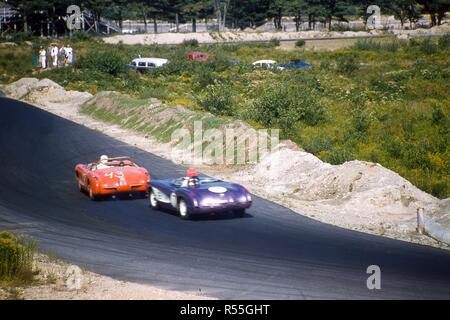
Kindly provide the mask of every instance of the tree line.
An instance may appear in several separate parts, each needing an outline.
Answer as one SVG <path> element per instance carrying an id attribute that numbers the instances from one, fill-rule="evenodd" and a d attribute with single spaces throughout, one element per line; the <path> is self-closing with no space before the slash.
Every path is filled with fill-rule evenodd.
<path id="1" fill-rule="evenodd" d="M 36 23 L 30 25 L 29 21 L 44 21 L 53 23 L 65 16 L 68 5 L 78 5 L 82 10 L 88 9 L 96 19 L 105 18 L 115 21 L 120 27 L 125 19 L 143 20 L 146 30 L 151 24 L 154 31 L 158 32 L 158 21 L 167 21 L 175 24 L 177 29 L 180 23 L 192 23 L 192 30 L 196 31 L 197 20 L 213 20 L 219 29 L 226 27 L 243 29 L 257 27 L 268 21 L 272 21 L 276 29 L 283 29 L 283 17 L 293 17 L 298 31 L 302 23 L 308 22 L 309 27 L 313 28 L 316 22 L 326 23 L 331 30 L 332 21 L 348 22 L 349 17 L 359 17 L 368 18 L 367 7 L 371 5 L 379 5 L 382 15 L 394 15 L 404 25 L 407 21 L 412 25 L 416 23 L 421 15 L 426 14 L 430 16 L 432 26 L 441 24 L 446 13 L 450 8 L 450 0 L 161 0 L 157 1 L 153 0 L 8 0 L 7 5 L 16 9 L 24 21 L 25 29 L 36 32 Z"/>

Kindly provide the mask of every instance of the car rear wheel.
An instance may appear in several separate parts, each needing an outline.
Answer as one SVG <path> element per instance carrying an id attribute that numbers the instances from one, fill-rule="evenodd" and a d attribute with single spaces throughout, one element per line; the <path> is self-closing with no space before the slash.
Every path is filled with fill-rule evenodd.
<path id="1" fill-rule="evenodd" d="M 83 189 L 82 183 L 79 181 L 77 182 L 79 191 L 81 192 L 85 191 Z"/>
<path id="2" fill-rule="evenodd" d="M 154 191 L 152 190 L 150 193 L 149 200 L 151 208 L 156 209 L 160 208 L 159 207 L 159 204 L 157 199 L 156 198 Z"/>
<path id="3" fill-rule="evenodd" d="M 190 218 L 188 208 L 185 201 L 182 198 L 179 202 L 178 208 L 179 210 L 179 214 L 181 218 L 186 220 Z"/>
<path id="4" fill-rule="evenodd" d="M 234 210 L 233 212 L 235 217 L 242 217 L 244 216 L 246 212 L 245 209 L 237 209 L 239 210 Z"/>

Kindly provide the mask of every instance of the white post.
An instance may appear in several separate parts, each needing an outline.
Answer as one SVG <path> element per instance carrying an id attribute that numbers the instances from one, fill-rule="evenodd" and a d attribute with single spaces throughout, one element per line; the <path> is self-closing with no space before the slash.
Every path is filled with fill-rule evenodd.
<path id="1" fill-rule="evenodd" d="M 424 208 L 417 208 L 417 225 L 416 232 L 420 234 L 423 234 L 425 230 L 425 215 Z"/>

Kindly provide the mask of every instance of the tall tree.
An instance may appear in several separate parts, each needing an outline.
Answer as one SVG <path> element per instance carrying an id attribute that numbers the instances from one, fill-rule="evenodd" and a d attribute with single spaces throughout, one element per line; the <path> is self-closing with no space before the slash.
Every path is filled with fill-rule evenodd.
<path id="1" fill-rule="evenodd" d="M 322 10 L 322 15 L 325 16 L 325 20 L 328 25 L 328 29 L 331 30 L 332 24 L 332 19 L 336 19 L 339 21 L 343 21 L 348 22 L 345 16 L 356 14 L 357 10 L 355 6 L 348 0 L 320 0 L 319 3 L 323 9 Z"/>
<path id="2" fill-rule="evenodd" d="M 325 13 L 325 9 L 323 6 L 322 0 L 306 0 L 308 9 L 307 11 L 308 17 L 308 25 L 309 29 L 315 29 L 315 27 L 317 20 L 326 20 L 323 18 L 327 15 L 323 13 Z"/>
<path id="3" fill-rule="evenodd" d="M 450 10 L 450 1 L 448 0 L 417 0 L 418 3 L 423 6 L 423 10 L 424 12 L 429 14 L 430 16 L 432 26 L 439 25 L 441 25 L 442 21 L 445 16 L 446 12 Z"/>
<path id="4" fill-rule="evenodd" d="M 300 26 L 302 22 L 302 16 L 306 16 L 308 13 L 308 8 L 307 1 L 305 0 L 295 0 L 291 1 L 288 1 L 286 5 L 287 5 L 287 14 L 294 17 L 294 19 L 296 27 L 296 32 L 300 31 Z"/>
<path id="5" fill-rule="evenodd" d="M 115 20 L 120 27 L 121 29 L 123 26 L 123 21 L 125 16 L 130 16 L 130 11 L 133 7 L 133 2 L 129 2 L 126 0 L 112 0 L 110 4 L 110 6 L 106 7 L 103 12 L 105 17 L 112 20 Z"/>
<path id="6" fill-rule="evenodd" d="M 392 12 L 396 18 L 400 20 L 401 26 L 403 28 L 406 21 L 409 20 L 411 25 L 418 20 L 419 16 L 419 9 L 415 0 L 398 0 L 386 2 L 386 7 L 387 5 L 388 10 Z"/>
<path id="7" fill-rule="evenodd" d="M 244 1 L 240 0 L 230 0 L 230 9 L 228 10 L 229 22 L 226 24 L 243 29 L 249 27 L 253 28 L 261 25 L 266 22 L 267 15 L 268 9 L 269 11 L 270 0 L 248 0 Z"/>
<path id="8" fill-rule="evenodd" d="M 165 12 L 169 6 L 168 1 L 166 0 L 161 0 L 157 1 L 151 0 L 135 0 L 136 6 L 137 4 L 139 14 L 138 15 L 142 17 L 144 24 L 145 31 L 148 32 L 148 23 L 150 19 L 153 23 L 153 28 L 155 33 L 159 32 L 158 31 L 158 25 L 157 20 L 164 17 Z"/>
<path id="9" fill-rule="evenodd" d="M 197 29 L 197 19 L 203 19 L 213 14 L 213 0 L 185 0 L 185 4 L 181 7 L 181 11 L 184 17 L 191 19 L 192 23 L 192 29 L 195 33 Z"/>
<path id="10" fill-rule="evenodd" d="M 34 12 L 39 11 L 48 11 L 51 7 L 53 5 L 52 1 L 40 0 L 11 0 L 7 2 L 22 15 L 24 23 L 24 31 L 28 31 L 28 19 Z"/>
<path id="11" fill-rule="evenodd" d="M 275 29 L 280 30 L 282 29 L 282 19 L 288 9 L 288 3 L 291 1 L 285 0 L 271 0 L 267 14 L 268 14 L 268 18 L 273 19 L 273 21 Z"/>

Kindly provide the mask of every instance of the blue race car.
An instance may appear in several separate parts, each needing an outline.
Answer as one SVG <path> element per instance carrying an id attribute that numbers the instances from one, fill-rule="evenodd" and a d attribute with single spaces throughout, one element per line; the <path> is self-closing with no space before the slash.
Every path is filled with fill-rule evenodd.
<path id="1" fill-rule="evenodd" d="M 195 170 L 190 169 L 187 176 L 177 179 L 155 180 L 151 180 L 149 189 L 150 195 L 149 197 L 150 205 L 153 209 L 165 208 L 177 211 L 182 219 L 188 219 L 195 215 L 232 211 L 236 217 L 241 217 L 245 215 L 245 210 L 251 206 L 252 202 L 251 196 L 247 189 L 238 184 L 228 183 L 217 179 L 205 177 L 198 177 Z"/>

